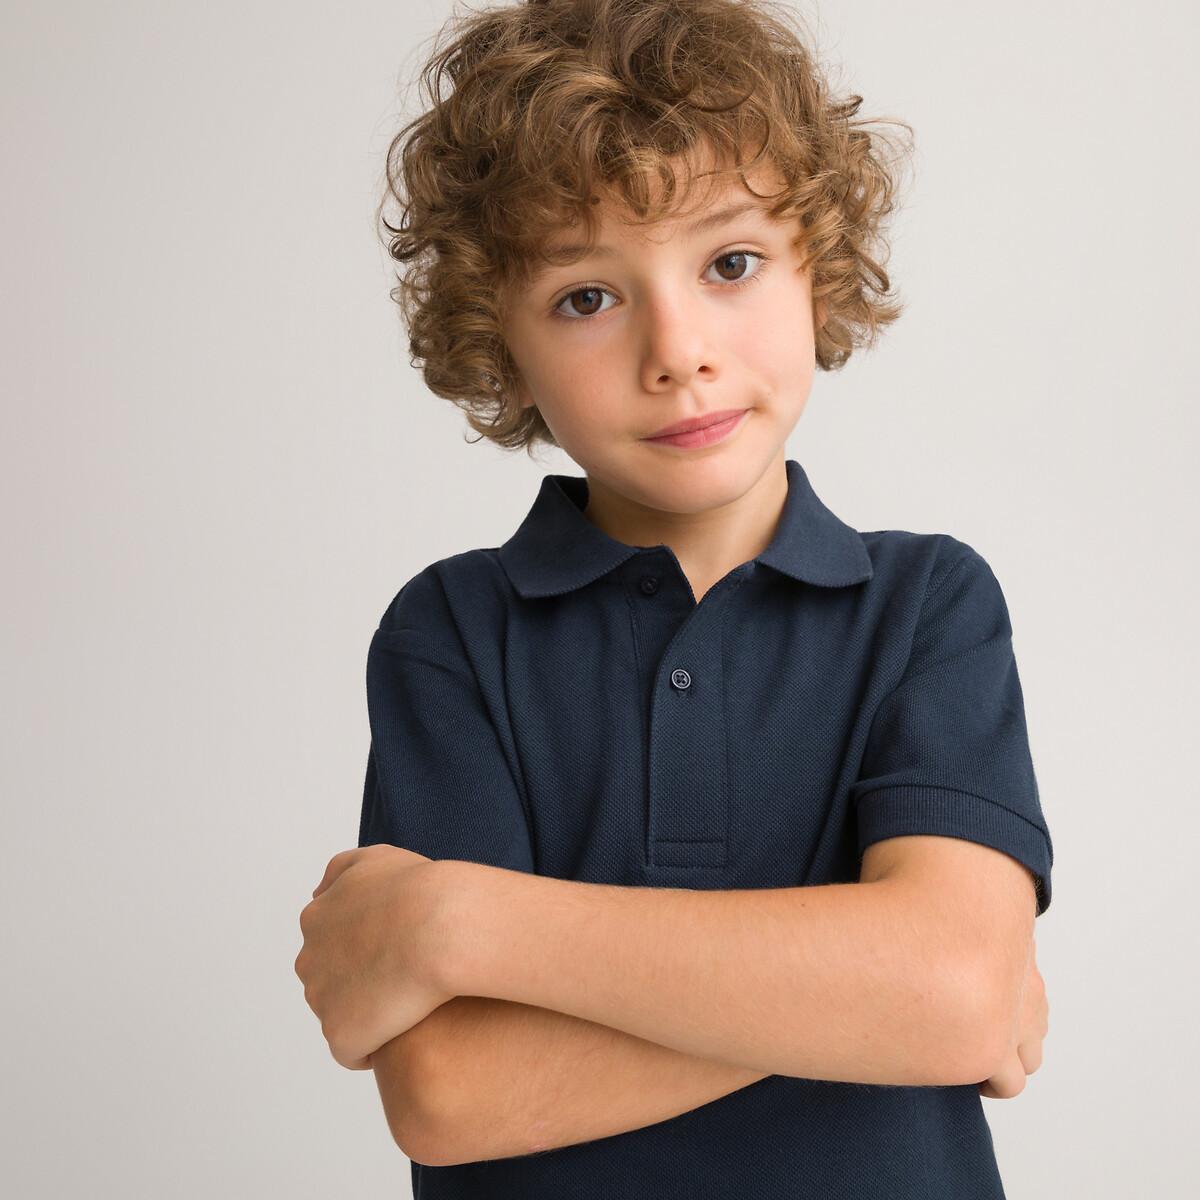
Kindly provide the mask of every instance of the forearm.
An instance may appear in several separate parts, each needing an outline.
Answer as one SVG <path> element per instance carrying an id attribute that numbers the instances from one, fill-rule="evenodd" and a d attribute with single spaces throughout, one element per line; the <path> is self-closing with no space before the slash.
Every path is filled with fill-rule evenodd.
<path id="1" fill-rule="evenodd" d="M 615 1029 L 544 1008 L 477 996 L 459 996 L 435 1010 L 421 1023 L 377 1052 L 372 1061 L 386 1108 L 420 1095 L 419 1131 L 403 1149 L 418 1161 L 439 1165 L 509 1157 L 568 1146 L 637 1129 L 677 1116 L 764 1078 L 766 1073 L 694 1057 Z M 388 1113 L 394 1135 L 412 1113 Z"/>
<path id="2" fill-rule="evenodd" d="M 560 880 L 475 864 L 446 863 L 457 872 L 448 882 L 460 902 L 442 966 L 446 991 L 539 1006 L 617 1029 L 688 1055 L 765 1073 L 835 1081 L 918 1086 L 968 1082 L 976 1074 L 989 1036 L 977 957 L 956 943 L 942 897 L 899 880 L 793 888 L 726 891 L 624 887 Z"/>

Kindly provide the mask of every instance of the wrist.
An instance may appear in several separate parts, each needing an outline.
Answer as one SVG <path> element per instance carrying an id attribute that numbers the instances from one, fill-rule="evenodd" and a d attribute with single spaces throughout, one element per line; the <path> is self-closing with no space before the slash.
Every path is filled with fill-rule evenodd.
<path id="1" fill-rule="evenodd" d="M 428 976 L 438 991 L 450 997 L 465 995 L 485 995 L 489 956 L 495 954 L 500 934 L 496 918 L 507 903 L 501 894 L 511 877 L 519 873 L 463 860 L 447 859 L 431 861 L 433 885 L 437 898 Z"/>

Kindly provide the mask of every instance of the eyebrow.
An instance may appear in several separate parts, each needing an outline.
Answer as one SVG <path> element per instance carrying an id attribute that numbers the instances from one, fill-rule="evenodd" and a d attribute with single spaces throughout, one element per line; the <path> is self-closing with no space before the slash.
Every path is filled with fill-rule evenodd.
<path id="1" fill-rule="evenodd" d="M 752 211 L 766 216 L 766 209 L 759 203 L 752 201 L 744 201 L 731 204 L 711 212 L 683 226 L 684 231 L 692 234 L 699 233 L 723 224 L 739 216 Z M 546 251 L 555 257 L 578 257 L 590 252 L 595 257 L 614 257 L 617 253 L 616 249 L 605 244 L 590 246 L 583 243 L 552 244 Z"/>

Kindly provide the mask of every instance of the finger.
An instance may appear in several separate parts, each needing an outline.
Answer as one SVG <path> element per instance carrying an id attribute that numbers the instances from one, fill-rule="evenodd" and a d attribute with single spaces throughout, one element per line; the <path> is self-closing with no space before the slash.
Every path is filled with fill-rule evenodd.
<path id="1" fill-rule="evenodd" d="M 979 1086 L 980 1093 L 991 1098 L 1002 1099 L 1012 1098 L 1020 1094 L 1025 1087 L 1026 1079 L 1025 1069 L 1018 1055 L 1012 1054 L 998 1071 Z"/>
<path id="2" fill-rule="evenodd" d="M 349 1070 L 371 1070 L 370 1056 L 362 1057 L 356 1057 L 353 1051 L 341 1042 L 327 1039 L 332 1056 L 339 1065 Z"/>
<path id="3" fill-rule="evenodd" d="M 1018 1055 L 1026 1075 L 1032 1074 L 1041 1066 L 1043 1059 L 1043 1044 L 1041 1038 L 1035 1038 L 1021 1043 L 1018 1047 Z"/>
<path id="4" fill-rule="evenodd" d="M 311 895 L 314 899 L 327 889 L 337 878 L 362 852 L 362 848 L 354 848 L 337 853 L 329 860 L 322 879 Z"/>

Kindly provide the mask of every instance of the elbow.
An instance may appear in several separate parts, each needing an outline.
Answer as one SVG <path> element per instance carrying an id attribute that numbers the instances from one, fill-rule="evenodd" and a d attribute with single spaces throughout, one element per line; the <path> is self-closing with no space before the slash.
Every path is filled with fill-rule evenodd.
<path id="1" fill-rule="evenodd" d="M 469 1123 L 453 1119 L 444 1111 L 435 1112 L 426 1107 L 420 1110 L 409 1109 L 408 1114 L 394 1121 L 389 1116 L 389 1126 L 396 1144 L 409 1159 L 422 1165 L 434 1167 L 453 1166 L 531 1153 L 527 1147 L 512 1147 L 501 1139 L 501 1131 L 490 1125 L 485 1133 L 477 1134 Z"/>
<path id="2" fill-rule="evenodd" d="M 403 1153 L 413 1162 L 430 1167 L 453 1166 L 478 1161 L 483 1155 L 468 1153 L 460 1137 L 454 1138 L 455 1127 L 447 1120 L 435 1117 L 426 1110 L 419 1113 L 410 1110 L 408 1114 L 394 1121 L 389 1115 L 389 1125 L 394 1140 Z M 488 1158 L 500 1155 L 488 1154 Z"/>
<path id="3" fill-rule="evenodd" d="M 427 1166 L 444 1166 L 455 1165 L 459 1160 L 443 1153 L 441 1144 L 429 1125 L 418 1125 L 414 1123 L 407 1123 L 402 1130 L 393 1129 L 393 1138 L 404 1155 L 413 1162 Z"/>
<path id="4" fill-rule="evenodd" d="M 387 1096 L 381 1083 L 381 1093 L 390 1131 L 397 1146 L 412 1162 L 431 1167 L 453 1166 L 531 1154 L 549 1148 L 524 1138 L 515 1138 L 493 1115 L 487 1118 L 448 1102 L 446 1093 L 428 1085 L 418 1088 L 410 1076 L 403 1086 Z"/>
<path id="5" fill-rule="evenodd" d="M 385 1102 L 385 1111 L 389 1128 L 394 1142 L 404 1155 L 412 1161 L 424 1165 L 432 1166 L 449 1165 L 444 1162 L 435 1132 L 436 1126 L 421 1113 L 416 1112 L 411 1105 Z"/>
<path id="6" fill-rule="evenodd" d="M 435 1075 L 431 1069 L 413 1064 L 408 1070 L 393 1072 L 385 1071 L 380 1079 L 380 1093 L 393 1141 L 407 1158 L 418 1164 L 434 1167 L 452 1166 L 528 1152 L 524 1148 L 512 1149 L 501 1139 L 502 1131 L 492 1120 L 484 1131 L 466 1116 L 460 1106 L 451 1102 L 444 1084 L 446 1076 L 444 1067 Z"/>
<path id="7" fill-rule="evenodd" d="M 371 1057 L 390 1133 L 397 1147 L 413 1162 L 431 1167 L 452 1166 L 528 1152 L 522 1145 L 511 1149 L 510 1139 L 494 1113 L 485 1113 L 475 1098 L 486 1089 L 487 1079 L 482 1077 L 474 1059 L 472 1071 L 465 1071 L 460 1030 L 450 1023 L 460 1007 L 453 1001 L 435 1011 L 444 1015 L 435 1021 L 432 1016 L 390 1042 Z"/>
<path id="8" fill-rule="evenodd" d="M 410 1051 L 414 1048 L 404 1045 L 403 1037 L 393 1040 L 372 1056 L 373 1069 L 391 1138 L 404 1155 L 416 1163 L 433 1166 L 447 1165 L 441 1133 L 445 1126 L 438 1116 L 440 1110 L 432 1080 L 421 1064 L 421 1059 Z"/>

